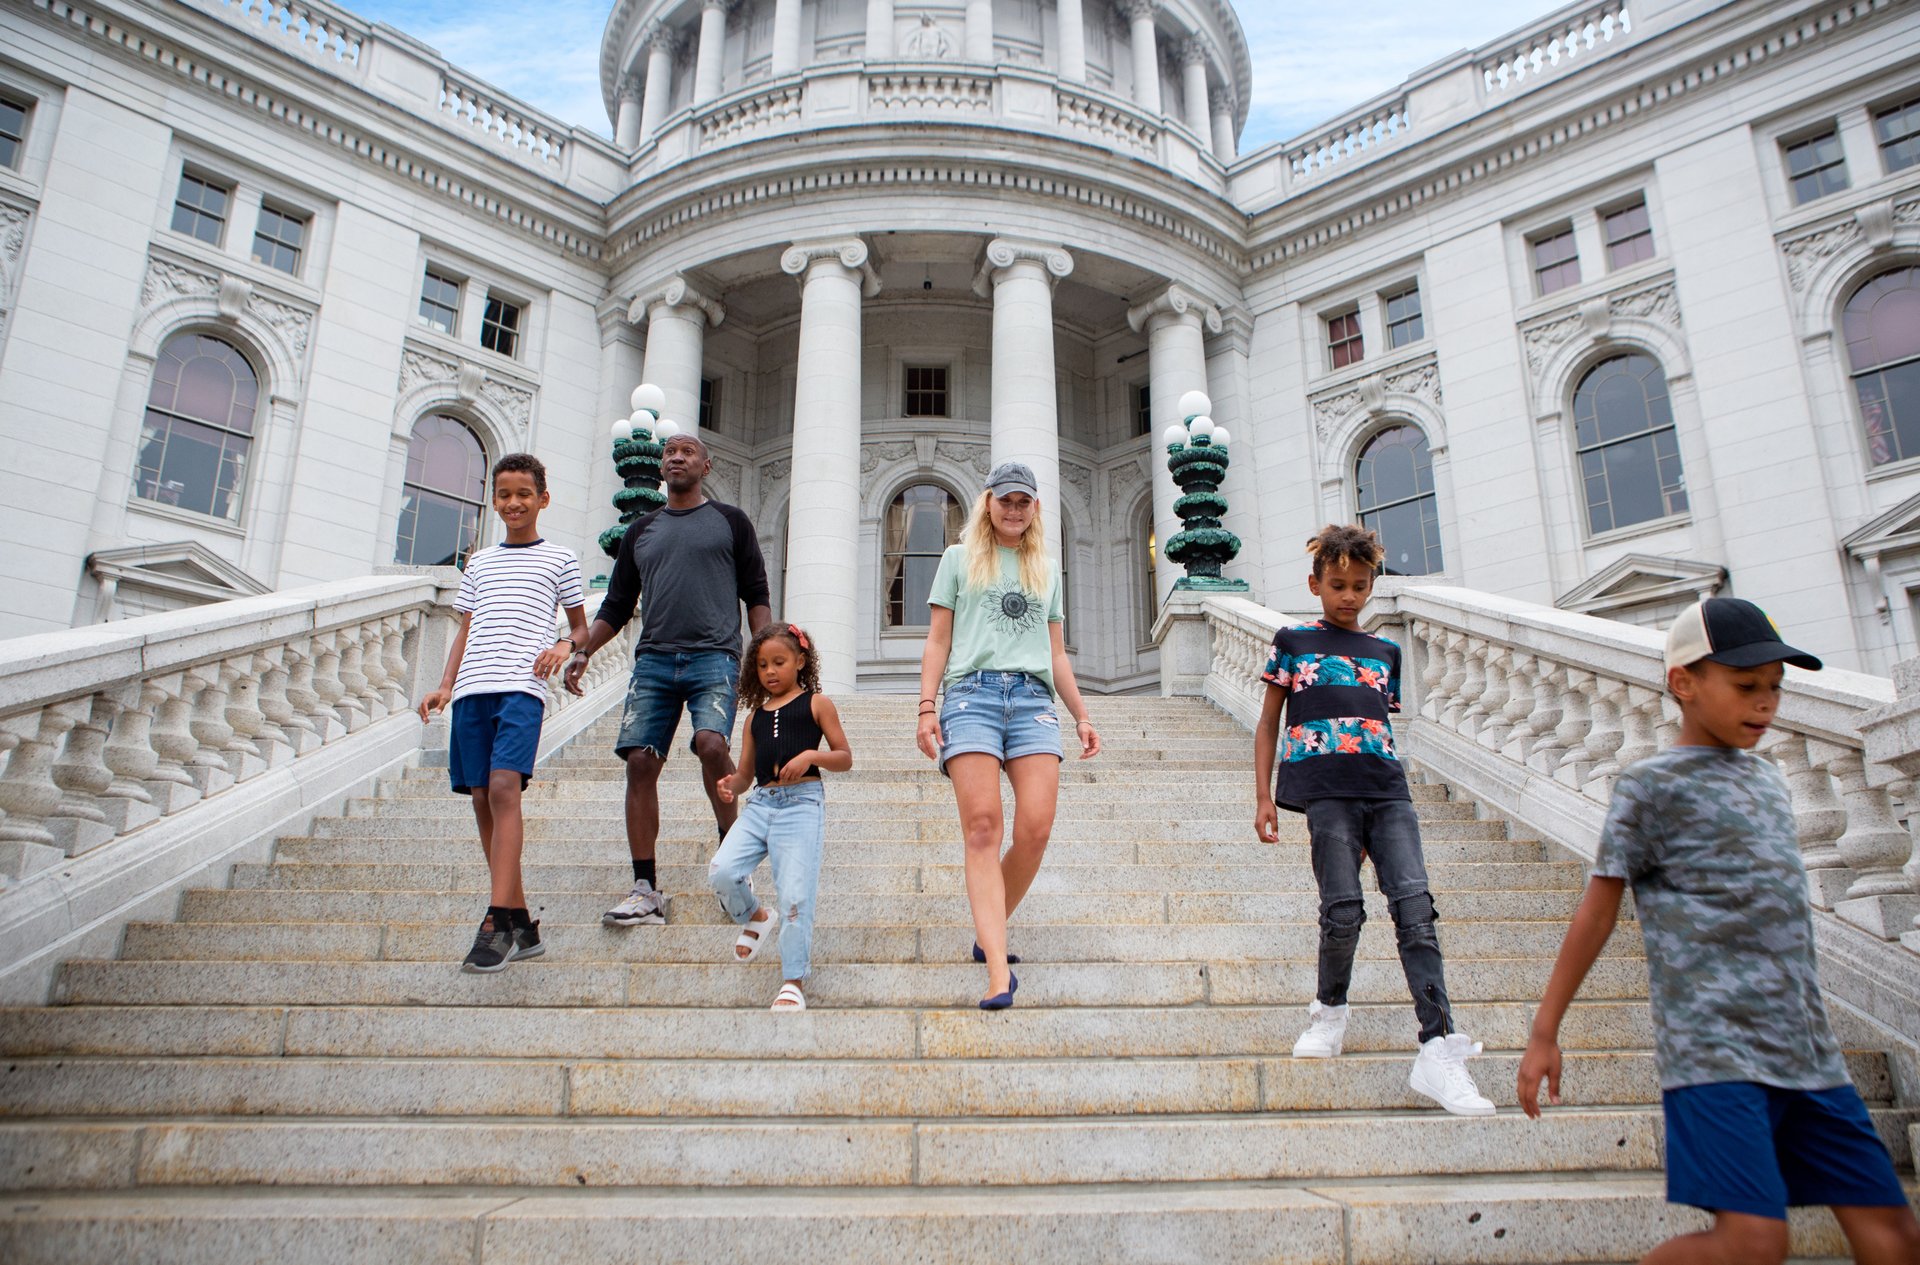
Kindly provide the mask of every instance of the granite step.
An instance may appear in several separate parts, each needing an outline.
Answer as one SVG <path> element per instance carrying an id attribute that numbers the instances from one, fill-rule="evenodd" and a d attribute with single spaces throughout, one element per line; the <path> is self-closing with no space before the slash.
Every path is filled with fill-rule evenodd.
<path id="1" fill-rule="evenodd" d="M 1073 807 L 1073 819 L 1084 822 L 1162 818 L 1218 821 L 1250 829 L 1252 796 L 1243 785 L 1228 792 L 1165 790 L 1150 795 L 1128 790 L 1105 799 Z M 841 819 L 874 816 L 952 820 L 958 817 L 951 791 L 941 786 L 872 788 L 874 793 L 854 793 L 845 786 L 827 787 L 829 828 Z M 469 798 L 450 794 L 404 798 L 361 798 L 348 801 L 343 815 L 348 818 L 374 817 L 427 821 L 454 819 L 471 823 L 473 811 Z M 525 797 L 522 812 L 528 817 L 605 817 L 621 821 L 623 809 L 621 796 L 602 792 L 594 795 L 554 793 Z M 710 813 L 711 803 L 702 790 L 673 788 L 661 791 L 660 808 L 663 817 L 695 812 Z M 1476 820 L 1474 804 L 1435 800 L 1417 804 L 1420 824 Z M 1002 806 L 1011 813 L 1011 797 Z M 1090 796 L 1098 792 L 1090 787 L 1083 792 Z M 1290 824 L 1305 824 L 1297 816 Z"/>

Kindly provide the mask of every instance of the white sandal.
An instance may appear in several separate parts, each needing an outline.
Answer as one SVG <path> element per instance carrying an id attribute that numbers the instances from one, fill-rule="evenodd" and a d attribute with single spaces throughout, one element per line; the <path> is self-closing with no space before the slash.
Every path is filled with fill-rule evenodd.
<path id="1" fill-rule="evenodd" d="M 741 934 L 736 938 L 734 959 L 741 964 L 753 962 L 770 941 L 776 936 L 780 926 L 780 916 L 774 907 L 762 905 L 768 916 L 764 921 L 751 921 L 742 925 Z M 737 951 L 744 946 L 749 951 L 743 956 Z"/>
<path id="2" fill-rule="evenodd" d="M 787 982 L 782 985 L 770 1009 L 775 1012 L 804 1011 L 807 1007 L 806 999 L 800 987 L 793 983 Z"/>

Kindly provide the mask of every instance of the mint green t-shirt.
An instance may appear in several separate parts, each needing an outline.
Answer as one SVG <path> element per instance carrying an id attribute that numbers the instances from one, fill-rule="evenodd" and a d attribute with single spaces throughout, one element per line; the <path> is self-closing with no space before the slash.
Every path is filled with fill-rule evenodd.
<path id="1" fill-rule="evenodd" d="M 943 686 L 976 671 L 1022 672 L 1035 676 L 1053 690 L 1051 625 L 1064 619 L 1057 568 L 1051 568 L 1045 595 L 1035 594 L 1021 587 L 1017 550 L 999 546 L 1000 581 L 984 590 L 968 588 L 966 546 L 958 543 L 945 549 L 932 583 L 928 603 L 953 610 L 953 636 Z"/>

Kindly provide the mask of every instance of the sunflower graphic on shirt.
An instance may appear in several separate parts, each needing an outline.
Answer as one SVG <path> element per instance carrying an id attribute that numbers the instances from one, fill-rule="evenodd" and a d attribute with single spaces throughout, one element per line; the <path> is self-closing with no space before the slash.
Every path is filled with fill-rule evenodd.
<path id="1" fill-rule="evenodd" d="M 990 622 L 999 633 L 1016 634 L 1030 632 L 1045 621 L 1045 608 L 1018 584 L 1002 584 L 985 590 L 980 599 Z"/>

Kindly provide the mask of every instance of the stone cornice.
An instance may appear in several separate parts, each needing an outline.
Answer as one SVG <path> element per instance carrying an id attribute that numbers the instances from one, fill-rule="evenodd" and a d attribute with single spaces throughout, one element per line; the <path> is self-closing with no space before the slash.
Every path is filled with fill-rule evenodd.
<path id="1" fill-rule="evenodd" d="M 641 292 L 629 302 L 626 319 L 636 324 L 650 318 L 650 311 L 656 304 L 671 307 L 687 306 L 701 312 L 712 326 L 719 326 L 725 319 L 725 309 L 719 301 L 696 288 L 682 275 L 676 273 L 660 285 Z"/>
<path id="2" fill-rule="evenodd" d="M 870 250 L 866 242 L 858 237 L 808 240 L 794 243 L 781 254 L 781 269 L 788 274 L 802 278 L 817 261 L 828 260 L 860 276 L 863 297 L 872 298 L 880 292 L 880 277 L 870 261 Z"/>
<path id="3" fill-rule="evenodd" d="M 1191 315 L 1210 334 L 1221 334 L 1226 327 L 1220 308 L 1200 297 L 1178 283 L 1173 283 L 1127 310 L 1128 326 L 1137 333 L 1146 332 L 1151 321 L 1160 316 L 1184 317 Z"/>

